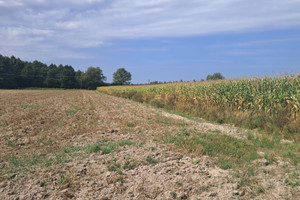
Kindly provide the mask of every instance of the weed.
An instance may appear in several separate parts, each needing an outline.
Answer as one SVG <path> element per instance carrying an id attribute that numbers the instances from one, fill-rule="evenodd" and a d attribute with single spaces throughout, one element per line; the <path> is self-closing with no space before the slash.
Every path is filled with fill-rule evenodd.
<path id="1" fill-rule="evenodd" d="M 118 142 L 110 143 L 106 144 L 101 147 L 102 153 L 103 154 L 108 154 L 115 150 L 117 150 L 119 146 L 130 146 L 135 144 L 134 142 L 127 140 L 122 140 Z"/>
<path id="2" fill-rule="evenodd" d="M 7 146 L 12 147 L 16 147 L 15 143 L 11 140 L 10 139 L 9 137 L 6 137 L 6 140 Z"/>
<path id="3" fill-rule="evenodd" d="M 108 171 L 116 171 L 120 168 L 120 164 L 114 163 L 112 163 L 112 164 L 108 166 Z"/>
<path id="4" fill-rule="evenodd" d="M 186 137 L 190 136 L 190 133 L 187 131 L 183 131 L 185 132 L 179 133 L 178 132 L 177 136 L 186 136 Z"/>
<path id="5" fill-rule="evenodd" d="M 263 193 L 265 193 L 265 189 L 261 186 L 259 186 L 259 188 L 258 186 L 256 190 L 258 194 Z"/>
<path id="6" fill-rule="evenodd" d="M 155 151 L 157 149 L 154 147 L 149 148 L 152 150 L 150 151 Z"/>
<path id="7" fill-rule="evenodd" d="M 130 170 L 134 169 L 137 165 L 136 161 L 132 160 L 126 160 L 123 166 L 123 169 L 127 170 L 126 169 Z"/>
<path id="8" fill-rule="evenodd" d="M 126 145 L 130 146 L 136 144 L 134 142 L 127 140 L 122 140 L 116 143 L 120 146 L 126 146 Z"/>
<path id="9" fill-rule="evenodd" d="M 154 165 L 158 163 L 158 161 L 150 156 L 147 156 L 146 161 L 151 164 Z"/>
<path id="10" fill-rule="evenodd" d="M 74 114 L 83 109 L 79 108 L 77 108 L 72 110 L 67 110 L 66 113 L 69 114 Z"/>
<path id="11" fill-rule="evenodd" d="M 119 175 L 123 175 L 122 169 L 119 168 L 116 170 Z"/>
<path id="12" fill-rule="evenodd" d="M 160 122 L 166 125 L 169 125 L 171 123 L 169 118 L 163 116 L 159 116 L 159 118 L 158 118 Z"/>
<path id="13" fill-rule="evenodd" d="M 112 149 L 105 147 L 103 148 L 102 149 L 102 154 L 107 154 L 111 153 Z"/>
<path id="14" fill-rule="evenodd" d="M 22 105 L 22 108 L 29 109 L 33 108 L 37 108 L 39 106 L 37 105 Z"/>
<path id="15" fill-rule="evenodd" d="M 268 154 L 265 154 L 264 158 L 268 161 L 267 164 L 270 165 L 268 164 L 272 164 L 277 160 L 275 160 L 274 156 L 267 153 Z"/>
<path id="16" fill-rule="evenodd" d="M 127 122 L 126 125 L 129 127 L 133 127 L 137 125 L 135 123 L 131 123 Z"/>
<path id="17" fill-rule="evenodd" d="M 91 144 L 93 145 L 88 145 L 87 148 L 88 153 L 95 153 L 100 151 L 101 149 L 100 145 L 98 144 Z"/>
<path id="18" fill-rule="evenodd" d="M 120 167 L 122 166 L 118 163 L 117 163 L 114 155 L 113 153 L 108 167 L 108 171 L 115 171 L 119 173 L 119 174 L 123 172 L 122 171 Z"/>
<path id="19" fill-rule="evenodd" d="M 251 167 L 250 166 L 247 170 L 248 177 L 249 176 L 254 176 L 255 174 L 255 172 L 253 168 Z"/>
<path id="20" fill-rule="evenodd" d="M 175 191 L 171 191 L 170 194 L 173 199 L 176 199 L 177 195 Z"/>
<path id="21" fill-rule="evenodd" d="M 64 175 L 61 175 L 61 176 L 58 182 L 59 185 L 63 185 L 67 184 L 71 182 L 71 178 L 67 176 L 66 178 Z"/>
<path id="22" fill-rule="evenodd" d="M 209 191 L 209 187 L 205 186 L 201 186 L 200 188 L 196 188 L 196 192 L 199 194 L 203 194 L 201 193 L 205 192 Z"/>
<path id="23" fill-rule="evenodd" d="M 299 173 L 295 171 L 291 172 L 293 173 L 288 174 L 288 177 L 285 177 L 285 182 L 286 184 L 291 186 L 294 187 L 300 186 Z"/>
<path id="24" fill-rule="evenodd" d="M 136 148 L 142 148 L 145 143 L 142 142 L 142 143 L 136 145 Z"/>
<path id="25" fill-rule="evenodd" d="M 219 161 L 220 168 L 225 170 L 233 168 L 233 164 L 230 159 L 224 159 L 220 158 Z"/>
<path id="26" fill-rule="evenodd" d="M 220 134 L 222 132 L 218 129 L 216 129 L 211 132 L 214 133 Z"/>
<path id="27" fill-rule="evenodd" d="M 196 165 L 199 163 L 199 160 L 194 160 L 196 161 L 191 161 L 191 164 Z"/>
<path id="28" fill-rule="evenodd" d="M 57 153 L 53 156 L 55 156 L 54 163 L 55 164 L 61 164 L 71 162 L 71 160 L 67 155 L 66 153 Z"/>
<path id="29" fill-rule="evenodd" d="M 298 157 L 295 153 L 296 152 L 294 152 L 290 150 L 288 150 L 284 155 L 289 158 L 290 158 L 290 159 L 296 166 L 300 161 L 299 155 Z"/>
<path id="30" fill-rule="evenodd" d="M 240 179 L 239 184 L 241 187 L 247 186 L 250 186 L 251 185 L 250 180 L 249 178 L 245 177 L 241 177 L 241 181 Z"/>

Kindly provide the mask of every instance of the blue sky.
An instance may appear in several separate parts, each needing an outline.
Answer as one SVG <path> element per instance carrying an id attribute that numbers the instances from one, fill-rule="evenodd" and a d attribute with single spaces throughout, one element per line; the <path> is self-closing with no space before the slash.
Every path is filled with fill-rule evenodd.
<path id="1" fill-rule="evenodd" d="M 239 0 L 192 0 L 186 1 L 178 0 L 53 0 L 0 0 L 0 54 L 7 56 L 14 55 L 28 61 L 38 60 L 50 64 L 70 64 L 77 70 L 85 70 L 90 66 L 99 66 L 107 77 L 110 83 L 113 73 L 122 66 L 132 73 L 132 83 L 144 83 L 150 81 L 196 80 L 205 79 L 207 75 L 216 72 L 221 72 L 226 78 L 249 76 L 300 72 L 300 0 L 253 0 L 249 1 Z"/>

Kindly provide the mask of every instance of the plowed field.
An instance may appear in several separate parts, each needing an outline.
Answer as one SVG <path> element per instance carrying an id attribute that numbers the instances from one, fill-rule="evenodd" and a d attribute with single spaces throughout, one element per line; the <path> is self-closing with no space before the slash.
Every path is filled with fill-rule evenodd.
<path id="1" fill-rule="evenodd" d="M 255 132 L 236 128 L 228 125 L 211 124 L 202 120 L 183 117 L 128 100 L 111 96 L 94 91 L 74 90 L 0 90 L 0 199 L 146 199 L 296 199 L 300 197 L 299 168 L 299 145 L 290 142 L 267 137 Z"/>

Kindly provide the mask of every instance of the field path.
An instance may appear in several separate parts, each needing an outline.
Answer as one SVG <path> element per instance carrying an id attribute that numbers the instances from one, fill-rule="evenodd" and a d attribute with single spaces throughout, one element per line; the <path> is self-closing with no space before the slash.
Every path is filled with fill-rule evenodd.
<path id="1" fill-rule="evenodd" d="M 275 177 L 273 173 L 283 166 L 278 165 L 265 164 L 263 160 L 257 160 L 259 168 L 256 175 L 257 184 L 263 192 L 241 184 L 241 177 L 236 177 L 231 169 L 220 169 L 216 164 L 216 158 L 203 154 L 202 149 L 189 152 L 183 149 L 177 148 L 174 144 L 165 142 L 166 136 L 185 134 L 224 134 L 239 139 L 245 138 L 246 131 L 227 125 L 218 125 L 192 120 L 138 103 L 93 91 L 77 90 L 14 91 L 0 90 L 0 137 L 0 199 L 110 199 L 258 199 L 271 198 L 275 199 L 292 198 L 300 194 L 299 186 L 289 186 L 282 182 L 285 174 L 278 173 Z"/>

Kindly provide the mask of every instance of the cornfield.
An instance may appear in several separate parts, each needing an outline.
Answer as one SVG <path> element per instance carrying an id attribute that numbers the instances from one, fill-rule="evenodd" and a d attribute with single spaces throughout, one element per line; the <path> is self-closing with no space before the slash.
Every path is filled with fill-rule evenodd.
<path id="1" fill-rule="evenodd" d="M 262 128 L 271 131 L 288 132 L 293 135 L 299 137 L 300 121 L 299 122 L 300 94 L 300 75 L 291 75 L 273 78 L 268 77 L 238 80 L 228 80 L 216 81 L 194 82 L 172 83 L 157 85 L 98 87 L 98 91 L 113 95 L 132 99 L 141 102 L 149 103 L 155 106 L 164 108 L 173 111 L 205 118 L 213 121 L 233 123 L 237 125 L 242 124 L 247 124 L 248 128 Z M 243 118 L 247 123 L 241 122 Z"/>

